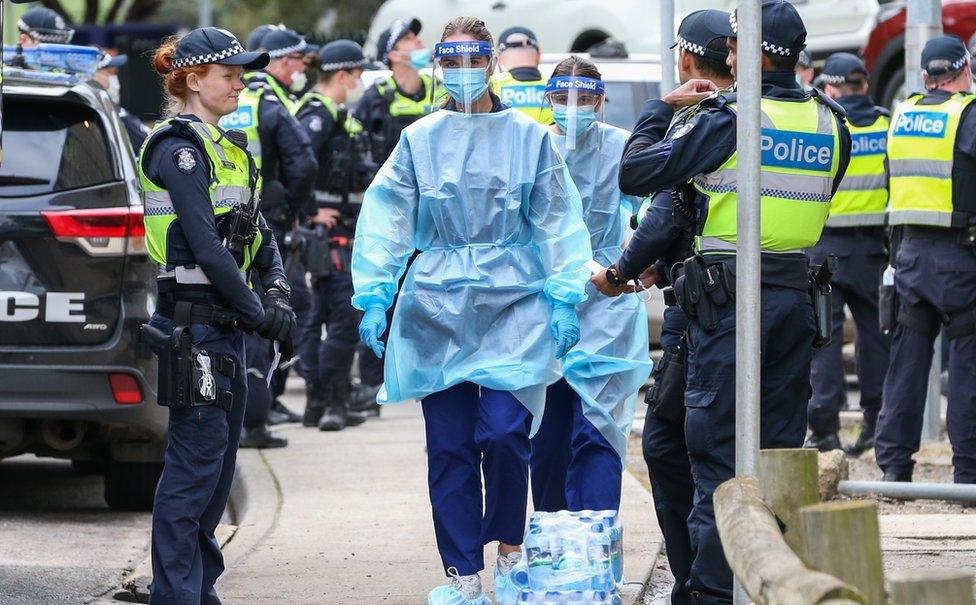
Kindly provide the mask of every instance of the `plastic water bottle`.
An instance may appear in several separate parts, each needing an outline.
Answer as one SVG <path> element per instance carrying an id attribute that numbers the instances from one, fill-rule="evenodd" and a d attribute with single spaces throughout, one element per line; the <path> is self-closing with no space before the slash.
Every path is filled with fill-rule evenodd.
<path id="1" fill-rule="evenodd" d="M 591 576 L 591 589 L 599 591 L 612 590 L 615 584 L 611 567 L 611 540 L 609 532 L 607 532 L 603 523 L 596 523 L 591 526 L 588 538 L 588 546 L 587 551 Z"/>
<path id="2" fill-rule="evenodd" d="M 520 605 L 533 605 L 541 603 L 540 599 L 535 598 L 538 596 L 536 592 L 530 589 L 523 589 L 520 593 L 515 604 Z"/>
<path id="3" fill-rule="evenodd" d="M 614 582 L 621 585 L 623 579 L 623 527 L 619 522 L 619 515 L 618 511 L 610 510 L 600 512 L 608 528 L 611 541 L 611 566 Z"/>
<path id="4" fill-rule="evenodd" d="M 548 588 L 552 578 L 553 568 L 553 555 L 549 538 L 541 529 L 537 528 L 530 531 L 525 541 L 525 547 L 527 564 L 528 584 L 532 589 L 543 590 Z"/>

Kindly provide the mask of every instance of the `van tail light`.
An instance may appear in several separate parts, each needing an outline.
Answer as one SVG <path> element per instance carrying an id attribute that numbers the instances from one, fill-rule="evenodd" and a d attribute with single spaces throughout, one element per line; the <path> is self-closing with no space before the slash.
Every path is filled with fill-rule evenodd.
<path id="1" fill-rule="evenodd" d="M 142 207 L 118 207 L 99 209 L 82 209 L 62 211 L 41 211 L 42 215 L 52 232 L 59 241 L 75 243 L 91 256 L 118 256 L 126 254 L 145 254 L 143 211 Z"/>
<path id="2" fill-rule="evenodd" d="M 114 399 L 117 404 L 124 405 L 140 404 L 143 400 L 141 389 L 138 382 L 132 375 L 123 373 L 109 373 L 109 381 Z"/>

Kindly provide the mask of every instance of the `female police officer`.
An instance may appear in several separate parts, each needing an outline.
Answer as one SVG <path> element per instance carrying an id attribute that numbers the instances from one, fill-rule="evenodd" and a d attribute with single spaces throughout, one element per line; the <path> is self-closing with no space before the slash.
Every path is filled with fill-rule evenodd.
<path id="1" fill-rule="evenodd" d="M 260 181 L 242 133 L 219 129 L 218 118 L 237 109 L 242 68 L 267 65 L 268 54 L 246 52 L 231 33 L 215 28 L 202 28 L 164 44 L 155 52 L 154 67 L 164 80 L 170 117 L 158 124 L 144 145 L 138 166 L 145 197 L 146 244 L 151 258 L 159 265 L 157 309 L 144 332 L 160 360 L 158 402 L 170 408 L 169 435 L 163 471 L 156 493 L 153 518 L 151 603 L 219 604 L 213 585 L 224 568 L 214 531 L 226 505 L 234 470 L 246 395 L 243 335 L 235 326 L 249 327 L 270 340 L 287 341 L 296 321 L 288 302 L 289 292 L 275 242 L 258 211 L 254 195 Z M 249 282 L 262 285 L 264 300 L 250 289 Z"/>
<path id="2" fill-rule="evenodd" d="M 491 37 L 482 20 L 459 17 L 449 23 L 435 51 L 450 99 L 445 108 L 410 125 L 366 192 L 353 251 L 354 306 L 365 312 L 359 335 L 378 357 L 385 351 L 381 339 L 400 276 L 415 248 L 422 250 L 408 270 L 393 315 L 379 403 L 422 399 L 428 452 L 428 480 L 437 542 L 445 571 L 455 579 L 429 593 L 431 605 L 487 605 L 478 574 L 484 567 L 483 544 L 499 541 L 499 567 L 511 568 L 522 539 L 527 501 L 530 424 L 540 420 L 554 352 L 560 358 L 579 340 L 579 325 L 573 305 L 585 299 L 586 261 L 592 256 L 579 196 L 548 131 L 520 112 L 504 107 L 486 84 L 494 63 Z M 482 469 L 485 477 L 485 495 L 481 490 Z"/>

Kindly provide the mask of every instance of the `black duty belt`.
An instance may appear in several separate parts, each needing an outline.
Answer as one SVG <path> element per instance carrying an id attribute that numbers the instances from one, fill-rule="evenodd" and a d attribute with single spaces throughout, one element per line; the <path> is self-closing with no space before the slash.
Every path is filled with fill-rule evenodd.
<path id="1" fill-rule="evenodd" d="M 222 328 L 233 328 L 238 326 L 241 318 L 238 313 L 210 304 L 181 301 L 176 301 L 166 298 L 160 298 L 157 302 L 156 310 L 161 315 L 173 321 L 179 325 L 200 324 L 211 325 Z"/>
<path id="2" fill-rule="evenodd" d="M 902 229 L 902 234 L 904 238 L 915 239 L 925 239 L 958 244 L 969 247 L 976 245 L 976 229 L 972 228 L 947 228 L 913 225 L 905 225 Z"/>

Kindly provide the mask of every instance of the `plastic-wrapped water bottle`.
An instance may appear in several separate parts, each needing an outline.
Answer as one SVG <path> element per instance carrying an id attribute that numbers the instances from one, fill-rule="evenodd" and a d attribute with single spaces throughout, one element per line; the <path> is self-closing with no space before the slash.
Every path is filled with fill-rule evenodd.
<path id="1" fill-rule="evenodd" d="M 525 541 L 526 558 L 528 567 L 528 583 L 531 588 L 539 590 L 546 590 L 551 583 L 553 570 L 553 555 L 549 538 L 540 528 L 531 529 Z"/>
<path id="2" fill-rule="evenodd" d="M 612 590 L 615 583 L 611 567 L 611 540 L 609 532 L 607 532 L 603 523 L 596 523 L 591 526 L 588 538 L 588 547 L 587 551 L 591 576 L 591 589 L 599 591 Z"/>
<path id="3" fill-rule="evenodd" d="M 599 512 L 608 528 L 611 541 L 611 567 L 615 583 L 620 585 L 623 581 L 623 527 L 619 522 L 619 511 L 609 510 Z"/>

